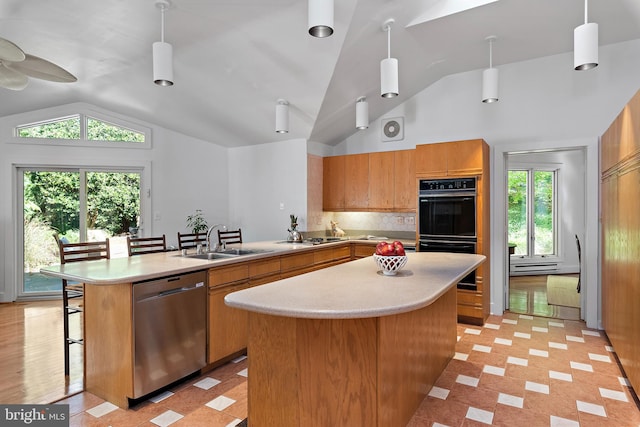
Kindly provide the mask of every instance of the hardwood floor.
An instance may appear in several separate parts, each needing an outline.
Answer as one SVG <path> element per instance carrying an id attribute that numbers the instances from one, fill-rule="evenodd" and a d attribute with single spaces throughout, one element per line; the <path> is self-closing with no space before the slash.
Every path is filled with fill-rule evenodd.
<path id="1" fill-rule="evenodd" d="M 580 309 L 577 308 L 552 305 L 547 304 L 547 291 L 546 287 L 547 275 L 529 275 L 527 276 L 511 276 L 509 283 L 510 290 L 509 295 L 509 311 L 516 313 L 569 320 L 580 320 Z M 576 274 L 568 275 L 576 278 Z"/>
<path id="2" fill-rule="evenodd" d="M 83 387 L 83 348 L 79 345 L 72 345 L 70 352 L 70 375 L 65 379 L 64 370 L 62 304 L 60 300 L 48 301 L 26 302 L 0 304 L 0 395 L 0 403 L 5 404 L 31 403 L 35 404 L 52 402 L 82 391 Z M 72 316 L 71 330 L 75 337 L 80 333 L 80 316 Z"/>

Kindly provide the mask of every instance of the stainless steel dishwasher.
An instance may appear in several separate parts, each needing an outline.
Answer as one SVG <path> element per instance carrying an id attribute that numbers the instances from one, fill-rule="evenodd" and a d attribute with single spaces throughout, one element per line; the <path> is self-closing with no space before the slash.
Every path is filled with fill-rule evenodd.
<path id="1" fill-rule="evenodd" d="M 134 354 L 134 400 L 199 370 L 206 365 L 206 289 L 207 271 L 201 271 L 133 284 Z"/>

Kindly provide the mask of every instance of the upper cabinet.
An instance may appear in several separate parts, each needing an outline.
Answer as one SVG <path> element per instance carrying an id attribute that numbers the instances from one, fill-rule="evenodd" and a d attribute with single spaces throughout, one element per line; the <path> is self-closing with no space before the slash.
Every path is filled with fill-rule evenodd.
<path id="1" fill-rule="evenodd" d="M 430 144 L 418 145 L 416 148 L 416 176 L 421 177 L 458 176 L 463 176 L 478 175 L 483 173 L 483 152 L 484 142 L 481 138 L 476 140 L 469 140 Z"/>
<path id="2" fill-rule="evenodd" d="M 326 157 L 324 158 L 323 175 L 323 211 L 372 211 L 415 212 L 417 193 L 416 187 L 414 150 L 397 151 Z"/>

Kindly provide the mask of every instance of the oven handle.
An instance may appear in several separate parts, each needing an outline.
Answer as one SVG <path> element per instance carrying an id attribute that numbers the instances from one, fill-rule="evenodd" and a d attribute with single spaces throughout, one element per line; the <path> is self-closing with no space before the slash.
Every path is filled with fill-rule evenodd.
<path id="1" fill-rule="evenodd" d="M 431 193 L 427 193 L 421 192 L 418 197 L 422 199 L 433 198 L 449 198 L 453 197 L 460 198 L 468 197 L 475 198 L 477 195 L 477 193 L 473 191 L 466 191 L 462 192 L 453 192 Z"/>
<path id="2" fill-rule="evenodd" d="M 420 241 L 419 245 L 421 248 L 424 247 L 442 246 L 442 244 L 446 245 L 448 244 L 452 247 L 463 249 L 471 249 L 474 253 L 476 248 L 476 243 L 468 242 L 443 241 L 432 241 L 430 242 Z"/>

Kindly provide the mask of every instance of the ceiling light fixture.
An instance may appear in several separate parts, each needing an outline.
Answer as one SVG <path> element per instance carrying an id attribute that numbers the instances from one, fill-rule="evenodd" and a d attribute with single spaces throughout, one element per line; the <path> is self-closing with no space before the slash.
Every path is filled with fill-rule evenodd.
<path id="1" fill-rule="evenodd" d="M 308 0 L 308 30 L 309 34 L 315 37 L 322 38 L 328 37 L 332 35 L 334 31 L 333 27 L 334 19 L 334 0 Z"/>
<path id="2" fill-rule="evenodd" d="M 588 23 L 588 0 L 585 0 L 585 23 L 579 26 L 574 29 L 574 70 L 588 70 L 598 66 L 598 23 Z"/>
<path id="3" fill-rule="evenodd" d="M 360 96 L 362 97 L 357 98 L 356 105 L 356 128 L 360 130 L 367 129 L 369 125 L 368 108 L 368 103 L 365 96 Z"/>
<path id="4" fill-rule="evenodd" d="M 278 133 L 289 133 L 289 102 L 283 99 L 278 99 L 277 101 L 275 113 L 276 115 L 275 131 Z"/>
<path id="5" fill-rule="evenodd" d="M 173 84 L 172 45 L 164 41 L 164 16 L 165 12 L 170 6 L 169 0 L 159 0 L 155 3 L 161 14 L 161 42 L 153 42 L 153 69 L 154 83 L 161 86 L 172 86 Z"/>
<path id="6" fill-rule="evenodd" d="M 493 42 L 498 38 L 495 36 L 488 36 L 485 40 L 489 41 L 489 68 L 483 71 L 483 79 L 482 102 L 488 103 L 498 102 L 498 91 L 499 71 L 497 68 L 493 68 L 492 61 L 492 48 Z"/>
<path id="7" fill-rule="evenodd" d="M 399 95 L 398 85 L 398 60 L 395 58 L 391 58 L 391 25 L 396 21 L 393 19 L 387 19 L 382 25 L 382 30 L 387 32 L 388 36 L 388 57 L 382 60 L 380 65 L 381 73 L 381 96 L 385 98 L 391 98 Z"/>

